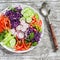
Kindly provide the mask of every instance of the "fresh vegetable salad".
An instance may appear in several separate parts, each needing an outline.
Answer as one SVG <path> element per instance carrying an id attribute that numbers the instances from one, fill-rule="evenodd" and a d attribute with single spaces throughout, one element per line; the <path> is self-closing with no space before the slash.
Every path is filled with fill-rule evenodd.
<path id="1" fill-rule="evenodd" d="M 23 7 L 9 7 L 8 10 L 7 9 L 5 13 L 0 15 L 0 42 L 4 43 L 2 44 L 9 48 L 14 49 L 16 51 L 22 51 L 27 50 L 32 47 L 37 45 L 41 37 L 42 29 L 42 21 L 39 16 L 39 14 L 29 7 L 21 8 Z"/>

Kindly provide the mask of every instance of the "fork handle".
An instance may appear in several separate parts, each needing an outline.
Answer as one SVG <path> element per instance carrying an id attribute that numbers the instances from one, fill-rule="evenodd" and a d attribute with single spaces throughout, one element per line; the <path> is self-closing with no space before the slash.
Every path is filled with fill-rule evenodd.
<path id="1" fill-rule="evenodd" d="M 54 30 L 52 24 L 52 22 L 51 24 L 48 17 L 45 18 L 48 28 L 49 27 L 52 38 L 55 49 L 55 51 L 58 50 L 58 45 L 57 41 Z"/>
<path id="2" fill-rule="evenodd" d="M 49 24 L 50 30 L 52 37 L 53 42 L 56 50 L 58 50 L 58 45 L 56 37 L 53 29 L 52 24 Z"/>

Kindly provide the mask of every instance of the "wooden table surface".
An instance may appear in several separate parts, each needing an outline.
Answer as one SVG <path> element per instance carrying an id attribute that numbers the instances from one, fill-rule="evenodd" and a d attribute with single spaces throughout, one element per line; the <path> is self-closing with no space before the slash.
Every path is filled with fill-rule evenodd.
<path id="1" fill-rule="evenodd" d="M 19 54 L 11 53 L 6 50 L 2 47 L 0 45 L 0 60 L 60 60 L 60 0 L 0 0 L 0 11 L 2 11 L 4 9 L 8 6 L 12 5 L 13 4 L 18 4 L 16 3 L 20 4 L 20 3 L 29 5 L 38 10 L 39 12 L 39 8 L 40 8 L 42 3 L 45 1 L 47 2 L 51 9 L 51 14 L 50 12 L 49 18 L 53 25 L 54 29 L 57 39 L 58 44 L 59 46 L 59 50 L 56 51 L 58 52 L 53 52 L 52 41 L 50 38 L 50 36 L 48 32 L 48 29 L 45 22 L 44 23 L 44 35 L 40 43 L 36 48 L 29 52 L 23 54 Z"/>

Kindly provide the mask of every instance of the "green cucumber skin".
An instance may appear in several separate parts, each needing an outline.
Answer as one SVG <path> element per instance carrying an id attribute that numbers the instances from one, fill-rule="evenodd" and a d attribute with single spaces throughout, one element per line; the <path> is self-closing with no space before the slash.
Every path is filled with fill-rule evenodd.
<path id="1" fill-rule="evenodd" d="M 15 38 L 14 40 L 13 38 L 10 42 L 10 47 L 13 48 L 15 46 L 16 42 Z M 11 41 L 12 41 L 12 42 L 11 43 Z"/>
<path id="2" fill-rule="evenodd" d="M 30 23 L 32 20 L 32 16 L 34 15 L 34 11 L 28 7 L 26 7 L 25 10 L 23 8 L 22 13 L 23 15 L 26 20 L 27 23 Z M 28 20 L 31 19 L 30 21 Z"/>
<path id="3" fill-rule="evenodd" d="M 16 40 L 13 38 L 12 37 L 9 41 L 3 42 L 3 44 L 9 47 L 13 48 L 15 45 L 16 41 L 12 43 L 9 42 L 13 39 Z M 14 44 L 13 45 L 13 43 L 14 43 Z"/>
<path id="4" fill-rule="evenodd" d="M 22 11 L 21 13 L 23 14 L 29 10 L 31 9 L 29 7 L 25 7 Z"/>
<path id="5" fill-rule="evenodd" d="M 32 18 L 28 17 L 26 20 L 27 23 L 30 23 L 32 20 Z"/>
<path id="6" fill-rule="evenodd" d="M 10 40 L 13 39 L 14 37 L 10 37 L 10 38 L 8 37 L 8 38 L 6 38 L 3 41 L 4 44 L 5 44 L 10 41 Z M 8 39 L 9 38 L 9 39 Z"/>

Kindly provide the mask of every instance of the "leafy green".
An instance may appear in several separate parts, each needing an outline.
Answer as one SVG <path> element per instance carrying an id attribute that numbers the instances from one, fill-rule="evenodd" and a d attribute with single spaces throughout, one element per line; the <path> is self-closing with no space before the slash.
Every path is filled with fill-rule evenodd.
<path id="1" fill-rule="evenodd" d="M 7 31 L 3 31 L 5 32 L 0 33 L 0 43 L 5 37 L 5 33 L 6 35 Z"/>
<path id="2" fill-rule="evenodd" d="M 34 37 L 34 32 L 31 32 L 33 33 L 29 33 L 31 34 L 27 37 L 26 42 L 30 42 Z"/>
<path id="3" fill-rule="evenodd" d="M 36 46 L 38 43 L 37 42 L 33 42 L 32 45 L 32 46 Z"/>
<path id="4" fill-rule="evenodd" d="M 30 40 L 34 38 L 34 33 L 32 33 L 34 32 L 30 33 L 29 38 Z"/>
<path id="5" fill-rule="evenodd" d="M 11 6 L 7 9 L 13 10 L 11 11 L 15 11 L 17 10 L 13 7 Z"/>

